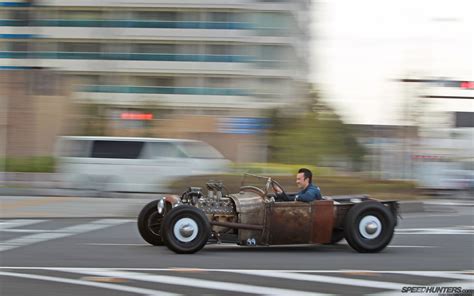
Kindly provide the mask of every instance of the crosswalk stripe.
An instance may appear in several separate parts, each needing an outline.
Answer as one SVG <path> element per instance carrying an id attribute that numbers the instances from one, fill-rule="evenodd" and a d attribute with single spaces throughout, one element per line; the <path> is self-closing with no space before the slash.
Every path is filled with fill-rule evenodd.
<path id="1" fill-rule="evenodd" d="M 385 273 L 395 274 L 406 275 L 410 275 L 428 277 L 436 277 L 453 279 L 460 280 L 465 280 L 469 281 L 474 282 L 474 275 L 470 275 L 459 273 L 436 272 L 436 271 L 417 272 L 403 271 L 402 272 L 398 271 L 388 271 Z"/>
<path id="2" fill-rule="evenodd" d="M 397 295 L 403 287 L 450 287 L 457 286 L 463 289 L 470 289 L 474 288 L 474 284 L 472 271 L 384 271 L 362 270 L 246 270 L 221 269 L 195 269 L 199 271 L 224 272 L 256 276 L 261 277 L 280 278 L 288 280 L 294 280 L 316 282 L 346 286 L 354 286 L 387 290 L 392 291 L 378 292 L 371 293 L 370 295 Z M 173 268 L 87 268 L 65 267 L 0 267 L 0 270 L 39 270 L 63 272 L 96 276 L 166 284 L 180 286 L 245 293 L 280 295 L 327 295 L 303 291 L 250 285 L 227 282 L 220 282 L 202 279 L 197 279 L 193 278 L 151 274 L 131 271 L 163 271 L 168 272 L 178 270 Z M 345 277 L 318 275 L 308 274 L 305 272 L 312 272 L 338 274 L 348 274 L 357 272 L 361 272 L 383 274 L 395 274 L 411 276 L 450 279 L 454 279 L 457 281 L 449 282 L 435 283 L 431 280 L 425 284 L 398 283 L 355 279 Z M 26 274 L 26 276 L 35 276 L 37 275 Z M 0 275 L 5 272 L 0 271 Z M 61 280 L 64 278 L 57 278 Z"/>
<path id="3" fill-rule="evenodd" d="M 129 221 L 125 219 L 101 219 L 89 223 L 70 226 L 59 229 L 49 232 L 38 233 L 20 237 L 5 241 L 0 244 L 0 252 L 9 250 L 24 246 L 47 241 L 55 239 L 62 238 L 75 235 L 86 232 L 93 231 L 105 228 L 122 224 Z"/>
<path id="4" fill-rule="evenodd" d="M 30 229 L 0 229 L 0 232 L 20 233 L 37 233 L 52 232 L 56 232 L 54 231 L 48 230 Z"/>
<path id="5" fill-rule="evenodd" d="M 347 278 L 343 277 L 339 277 L 320 275 L 314 275 L 299 273 L 294 273 L 275 271 L 254 271 L 246 270 L 248 271 L 238 270 L 227 270 L 227 272 L 268 277 L 287 279 L 304 281 L 319 282 L 343 285 L 365 287 L 371 288 L 388 289 L 398 290 L 407 285 L 407 284 L 377 281 L 356 279 Z"/>
<path id="6" fill-rule="evenodd" d="M 20 219 L 15 219 L 13 220 L 6 220 L 0 221 L 0 230 L 7 229 L 9 229 L 19 227 L 35 224 L 43 222 L 47 221 L 46 220 L 42 220 Z"/>
<path id="7" fill-rule="evenodd" d="M 88 281 L 63 278 L 47 276 L 18 273 L 4 272 L 0 271 L 0 276 L 6 276 L 23 278 L 37 280 L 56 282 L 70 284 L 87 286 L 107 289 L 126 292 L 135 293 L 144 295 L 175 296 L 182 295 L 178 294 L 160 291 L 148 289 L 129 286 L 115 284 L 94 282 Z"/>
<path id="8" fill-rule="evenodd" d="M 461 289 L 466 290 L 471 290 L 474 288 L 474 284 L 472 282 L 468 281 L 458 281 L 456 282 L 444 282 L 440 283 L 423 285 L 422 287 L 461 287 Z M 401 291 L 387 291 L 389 292 L 372 293 L 366 295 L 375 296 L 397 296 L 401 294 Z M 421 295 L 419 296 L 434 294 L 432 293 L 410 293 L 407 295 L 414 295 L 412 296 Z M 472 292 L 468 292 L 464 293 L 461 292 L 459 295 L 472 295 Z M 453 293 L 449 293 L 444 294 L 440 293 L 439 295 L 457 295 L 459 294 Z M 409 286 L 412 287 L 414 286 Z"/>
<path id="9" fill-rule="evenodd" d="M 328 295 L 311 292 L 306 292 L 298 290 L 285 289 L 281 288 L 275 288 L 251 285 L 218 281 L 205 280 L 163 275 L 152 275 L 144 273 L 131 272 L 101 269 L 87 269 L 75 268 L 73 269 L 65 268 L 60 271 L 67 272 L 78 273 L 97 276 L 102 276 L 122 278 L 134 280 L 158 283 L 207 289 L 220 290 L 242 293 L 247 293 L 269 295 L 309 295 L 315 296 L 320 295 Z"/>
<path id="10" fill-rule="evenodd" d="M 0 246 L 0 252 L 8 250 L 17 248 L 23 246 L 30 245 L 32 244 L 46 241 L 65 237 L 72 235 L 73 234 L 67 233 L 41 233 L 37 234 L 34 234 L 13 239 L 3 242 Z"/>

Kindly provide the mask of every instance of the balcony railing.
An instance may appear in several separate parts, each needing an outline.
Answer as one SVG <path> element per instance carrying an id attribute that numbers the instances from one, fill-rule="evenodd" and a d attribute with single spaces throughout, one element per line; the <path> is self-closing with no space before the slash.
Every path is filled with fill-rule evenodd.
<path id="1" fill-rule="evenodd" d="M 156 28 L 179 29 L 226 29 L 243 30 L 254 29 L 254 24 L 247 22 L 213 22 L 191 21 L 157 21 L 153 20 L 149 21 L 139 20 L 78 20 L 56 19 L 34 20 L 0 20 L 0 26 L 25 26 L 48 27 L 103 27 L 138 28 Z"/>
<path id="2" fill-rule="evenodd" d="M 208 95 L 231 96 L 247 96 L 251 95 L 249 90 L 234 88 L 221 88 L 199 87 L 166 87 L 144 86 L 111 85 L 84 85 L 78 87 L 77 91 L 84 92 L 109 93 L 127 93 L 150 94 L 168 94 L 191 95 Z"/>
<path id="3" fill-rule="evenodd" d="M 247 55 L 221 55 L 199 54 L 170 54 L 162 53 L 158 54 L 152 53 L 118 53 L 84 52 L 38 52 L 16 51 L 0 51 L 0 58 L 22 59 L 26 58 L 37 59 L 63 59 L 112 60 L 146 61 L 172 61 L 195 62 L 251 62 L 255 60 L 254 57 Z"/>

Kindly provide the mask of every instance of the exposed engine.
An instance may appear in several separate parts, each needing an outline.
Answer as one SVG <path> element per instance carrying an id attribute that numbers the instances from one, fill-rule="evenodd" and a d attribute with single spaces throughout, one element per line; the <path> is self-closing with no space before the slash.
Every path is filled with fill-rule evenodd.
<path id="1" fill-rule="evenodd" d="M 233 200 L 222 193 L 224 187 L 222 182 L 218 181 L 210 181 L 206 184 L 207 190 L 207 196 L 202 193 L 202 188 L 198 187 L 191 187 L 181 195 L 181 202 L 185 204 L 189 204 L 201 209 L 209 217 L 209 221 L 218 222 L 237 222 L 237 217 Z M 221 239 L 219 233 L 228 233 L 234 231 L 230 228 L 219 226 L 213 226 L 213 235 L 219 242 Z"/>
<path id="2" fill-rule="evenodd" d="M 208 215 L 210 215 L 214 217 L 219 216 L 225 216 L 227 217 L 235 215 L 235 206 L 233 201 L 228 197 L 222 193 L 224 187 L 222 182 L 218 181 L 210 181 L 206 184 L 207 190 L 207 196 L 202 193 L 202 188 L 198 187 L 191 187 L 181 195 L 181 202 L 185 204 L 190 204 L 204 211 Z"/>

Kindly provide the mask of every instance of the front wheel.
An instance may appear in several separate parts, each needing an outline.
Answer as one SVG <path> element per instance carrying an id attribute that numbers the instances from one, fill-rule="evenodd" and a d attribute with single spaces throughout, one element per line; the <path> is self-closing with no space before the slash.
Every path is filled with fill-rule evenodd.
<path id="1" fill-rule="evenodd" d="M 357 204 L 352 207 L 347 214 L 345 221 L 345 226 L 344 235 L 348 243 L 352 248 L 361 253 L 378 252 L 384 249 L 390 242 L 394 234 L 395 220 L 396 219 L 390 211 L 382 204 L 375 201 L 370 201 Z"/>
<path id="2" fill-rule="evenodd" d="M 163 221 L 161 232 L 164 242 L 169 249 L 177 253 L 186 254 L 194 253 L 202 249 L 207 242 L 210 236 L 210 230 L 211 228 L 207 217 L 200 209 L 187 205 L 183 205 L 174 208 L 166 215 Z"/>
<path id="3" fill-rule="evenodd" d="M 141 211 L 138 217 L 138 221 L 137 221 L 139 233 L 145 241 L 153 245 L 158 246 L 163 245 L 161 233 L 161 226 L 163 219 L 163 215 L 158 213 L 157 207 L 158 199 L 147 204 Z"/>

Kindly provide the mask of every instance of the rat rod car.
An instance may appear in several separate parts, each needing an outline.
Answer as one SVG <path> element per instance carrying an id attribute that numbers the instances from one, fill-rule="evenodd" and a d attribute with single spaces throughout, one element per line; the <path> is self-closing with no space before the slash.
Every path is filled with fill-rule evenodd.
<path id="1" fill-rule="evenodd" d="M 168 195 L 147 204 L 141 211 L 138 218 L 138 229 L 143 239 L 153 245 L 165 245 L 176 253 L 193 253 L 198 251 L 208 243 L 233 243 L 250 246 L 257 245 L 314 244 L 333 244 L 345 238 L 349 245 L 358 252 L 378 252 L 384 249 L 392 239 L 397 222 L 398 206 L 397 201 L 378 201 L 365 196 L 350 196 L 328 197 L 308 203 L 296 201 L 285 202 L 275 201 L 274 194 L 269 193 L 270 188 L 278 187 L 284 192 L 282 187 L 274 178 L 245 174 L 239 193 L 223 193 L 225 186 L 219 181 L 209 181 L 207 185 L 207 194 L 203 194 L 202 188 L 190 187 L 181 195 Z M 251 185 L 244 185 L 244 181 L 249 176 L 266 180 L 264 188 Z"/>

